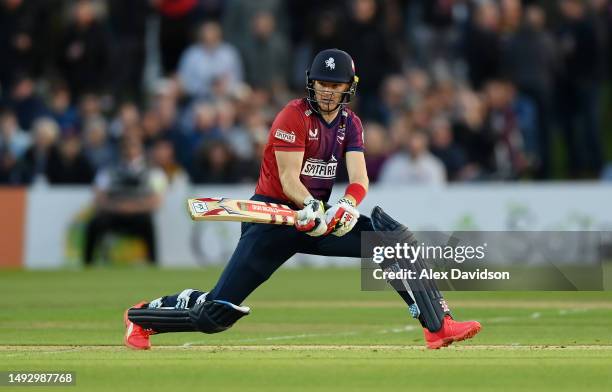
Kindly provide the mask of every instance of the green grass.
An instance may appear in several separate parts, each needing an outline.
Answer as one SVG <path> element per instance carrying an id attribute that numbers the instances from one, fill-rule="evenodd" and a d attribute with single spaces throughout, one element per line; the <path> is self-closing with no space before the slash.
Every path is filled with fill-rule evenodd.
<path id="1" fill-rule="evenodd" d="M 358 269 L 282 269 L 246 301 L 253 313 L 225 333 L 213 335 L 196 334 L 166 334 L 153 337 L 153 351 L 135 352 L 122 347 L 122 314 L 125 308 L 142 299 L 150 299 L 187 288 L 210 288 L 219 274 L 219 269 L 181 270 L 156 270 L 144 268 L 81 271 L 0 272 L 0 295 L 4 302 L 0 310 L 0 370 L 54 370 L 77 371 L 77 387 L 52 388 L 58 390 L 107 391 L 113 389 L 161 391 L 180 390 L 196 387 L 202 390 L 397 390 L 493 390 L 611 390 L 612 348 L 612 292 L 448 292 L 447 297 L 457 319 L 477 319 L 483 323 L 483 331 L 473 339 L 439 351 L 424 351 L 422 332 L 393 292 L 361 292 Z M 0 387 L 0 392 L 11 388 Z"/>

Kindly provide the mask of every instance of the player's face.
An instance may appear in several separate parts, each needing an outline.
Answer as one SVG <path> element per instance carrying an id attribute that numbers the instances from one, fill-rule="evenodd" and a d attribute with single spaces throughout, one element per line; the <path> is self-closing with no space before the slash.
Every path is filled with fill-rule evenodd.
<path id="1" fill-rule="evenodd" d="M 315 99 L 317 100 L 319 107 L 322 111 L 328 112 L 335 111 L 342 100 L 343 94 L 341 93 L 348 91 L 349 85 L 348 83 L 340 83 L 320 81 L 314 81 Z"/>

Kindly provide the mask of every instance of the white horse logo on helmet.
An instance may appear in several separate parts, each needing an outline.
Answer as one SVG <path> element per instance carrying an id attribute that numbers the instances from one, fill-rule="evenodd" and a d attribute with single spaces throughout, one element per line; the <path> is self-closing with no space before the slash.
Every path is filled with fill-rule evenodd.
<path id="1" fill-rule="evenodd" d="M 332 70 L 335 69 L 335 61 L 333 57 L 329 57 L 325 62 L 326 67 Z"/>

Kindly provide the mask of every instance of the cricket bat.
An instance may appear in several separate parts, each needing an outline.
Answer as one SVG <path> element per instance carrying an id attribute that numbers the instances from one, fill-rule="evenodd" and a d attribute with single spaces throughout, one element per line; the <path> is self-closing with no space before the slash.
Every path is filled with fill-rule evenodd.
<path id="1" fill-rule="evenodd" d="M 197 221 L 232 221 L 256 223 L 284 225 L 294 225 L 297 218 L 297 212 L 285 205 L 281 204 L 249 200 L 239 200 L 227 198 L 192 198 L 187 200 L 187 206 L 189 214 L 192 220 Z"/>

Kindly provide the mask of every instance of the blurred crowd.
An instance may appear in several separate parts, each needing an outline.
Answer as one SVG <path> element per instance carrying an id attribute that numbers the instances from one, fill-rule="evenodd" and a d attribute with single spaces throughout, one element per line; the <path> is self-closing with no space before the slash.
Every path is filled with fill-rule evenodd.
<path id="1" fill-rule="evenodd" d="M 371 181 L 385 183 L 426 183 L 553 178 L 553 157 L 562 156 L 564 178 L 598 178 L 605 167 L 602 93 L 612 71 L 609 55 L 612 42 L 612 2 L 607 0 L 522 1 L 518 0 L 289 0 L 0 0 L 0 184 L 30 184 L 40 181 L 56 184 L 90 184 L 99 170 L 118 163 L 122 138 L 141 143 L 149 164 L 164 171 L 169 182 L 216 183 L 255 182 L 263 149 L 273 117 L 288 100 L 304 95 L 304 73 L 316 51 L 334 46 L 352 54 L 360 80 L 353 108 L 364 121 L 367 163 Z"/>

